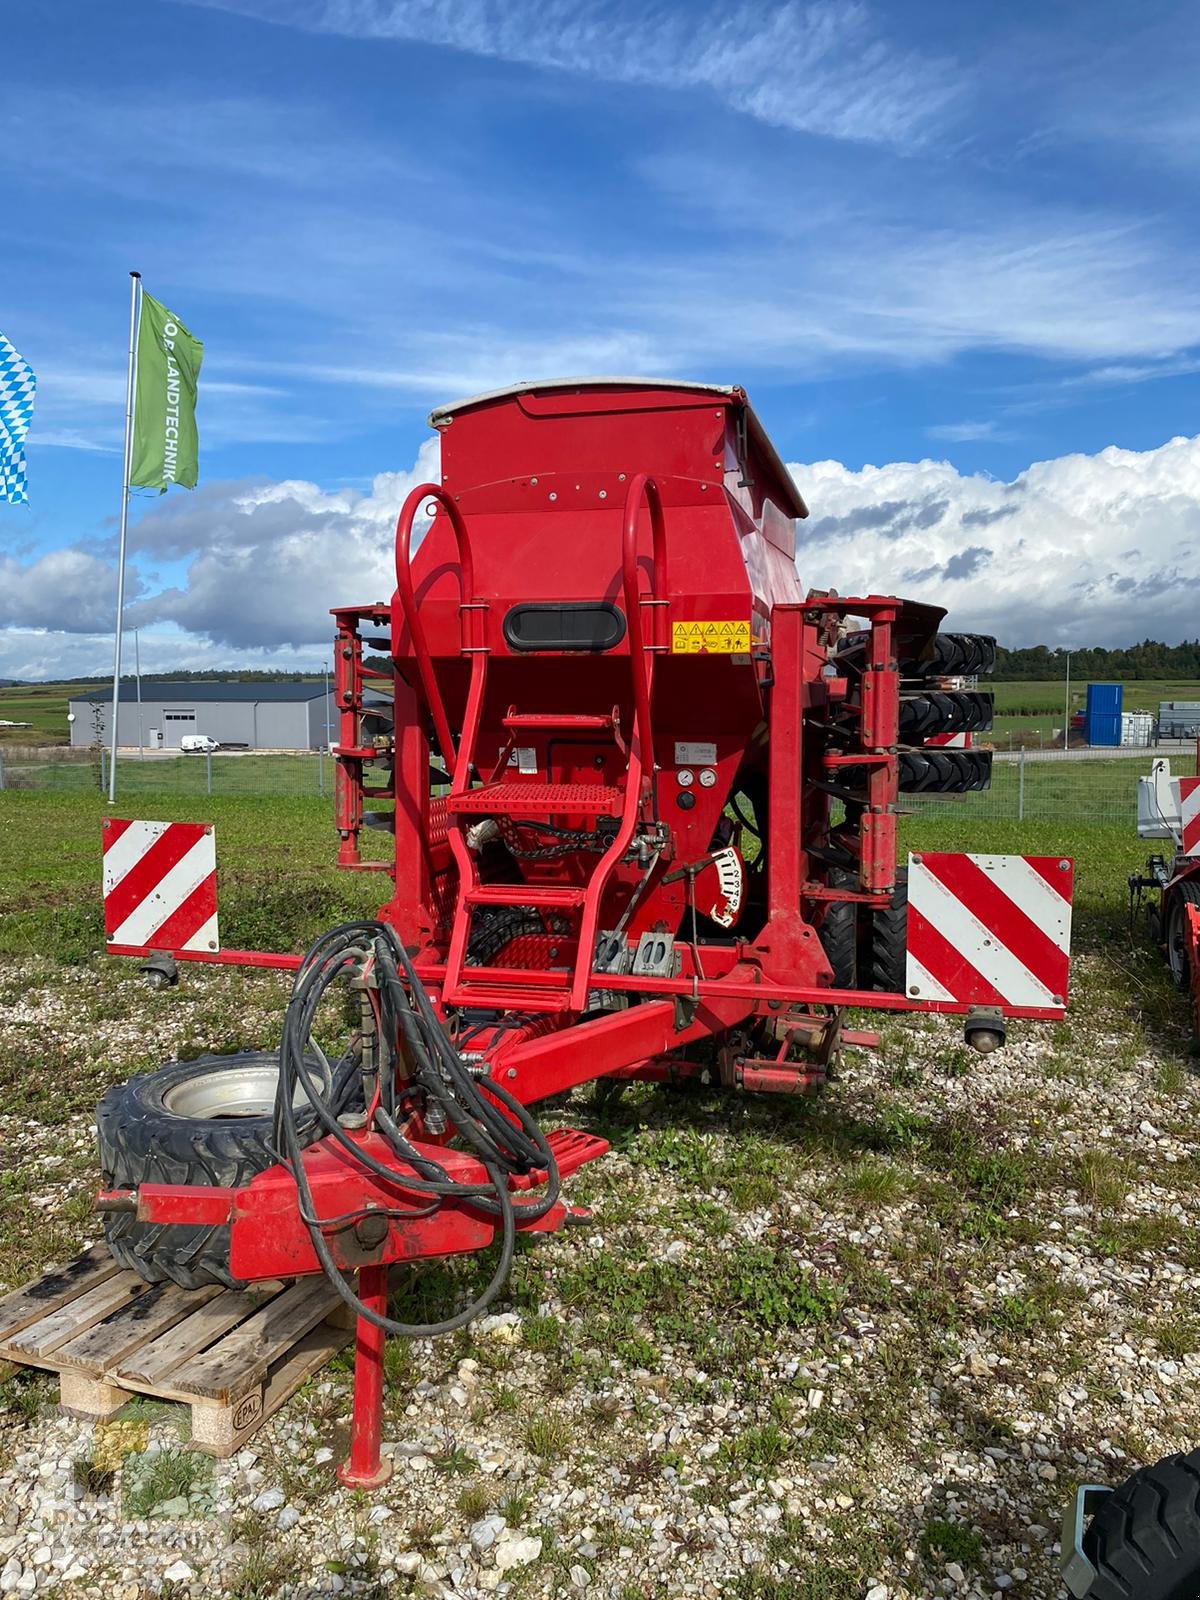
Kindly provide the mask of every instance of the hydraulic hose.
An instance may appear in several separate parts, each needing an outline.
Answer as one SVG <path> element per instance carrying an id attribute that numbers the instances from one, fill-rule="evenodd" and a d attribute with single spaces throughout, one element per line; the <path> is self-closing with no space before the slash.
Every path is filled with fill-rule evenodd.
<path id="1" fill-rule="evenodd" d="M 393 928 L 377 921 L 342 923 L 313 942 L 296 974 L 283 1025 L 274 1118 L 276 1148 L 296 1182 L 300 1214 L 326 1277 L 342 1300 L 359 1316 L 390 1334 L 428 1338 L 463 1328 L 496 1300 L 506 1283 L 514 1256 L 518 1221 L 539 1219 L 556 1203 L 561 1185 L 552 1147 L 526 1108 L 508 1090 L 473 1071 L 448 1035 Z M 468 1304 L 440 1321 L 418 1325 L 373 1312 L 352 1289 L 334 1259 L 324 1232 L 332 1225 L 343 1226 L 365 1215 L 412 1219 L 428 1218 L 449 1202 L 498 1218 L 501 1241 L 500 1257 L 487 1287 Z M 320 1000 L 340 977 L 374 964 L 381 1081 L 373 1124 L 411 1174 L 400 1175 L 350 1136 L 338 1118 L 353 1085 L 356 1058 L 351 1049 L 332 1068 L 311 1035 Z M 303 1161 L 304 1145 L 321 1136 L 333 1140 L 354 1165 L 412 1196 L 413 1206 L 369 1207 L 337 1218 L 318 1218 Z M 464 1183 L 451 1177 L 441 1164 L 409 1143 L 395 1119 L 395 1055 L 399 1048 L 409 1072 L 407 1088 L 442 1109 L 454 1134 L 482 1164 L 487 1181 Z M 515 1201 L 508 1178 L 543 1170 L 548 1174 L 544 1192 L 533 1201 Z M 297 1118 L 297 1099 L 307 1103 L 302 1131 Z"/>

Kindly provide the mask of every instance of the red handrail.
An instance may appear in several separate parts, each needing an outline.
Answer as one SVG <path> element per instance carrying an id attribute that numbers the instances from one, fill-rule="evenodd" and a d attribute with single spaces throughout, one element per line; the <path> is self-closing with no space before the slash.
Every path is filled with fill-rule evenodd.
<path id="1" fill-rule="evenodd" d="M 650 670 L 647 663 L 642 622 L 642 600 L 639 590 L 638 557 L 638 531 L 642 501 L 646 500 L 651 518 L 653 561 L 650 595 L 651 602 L 662 603 L 666 586 L 666 552 L 665 529 L 661 496 L 656 480 L 641 472 L 630 482 L 625 501 L 622 552 L 622 570 L 624 597 L 629 631 L 636 721 L 643 772 L 648 776 L 653 773 L 654 767 L 650 704 Z"/>
<path id="2" fill-rule="evenodd" d="M 455 777 L 459 753 L 450 732 L 448 719 L 416 602 L 411 565 L 411 533 L 418 509 L 425 500 L 433 499 L 444 508 L 455 536 L 459 563 L 460 612 L 474 601 L 473 567 L 467 530 L 459 508 L 451 497 L 440 485 L 425 483 L 414 488 L 407 497 L 397 520 L 395 550 L 397 589 L 410 637 L 424 694 L 430 710 L 440 751 Z M 460 621 L 460 649 L 463 640 Z"/>

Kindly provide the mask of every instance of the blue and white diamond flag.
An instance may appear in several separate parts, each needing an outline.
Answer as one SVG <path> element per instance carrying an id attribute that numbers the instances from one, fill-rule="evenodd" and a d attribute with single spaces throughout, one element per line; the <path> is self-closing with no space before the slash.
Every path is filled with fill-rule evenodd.
<path id="1" fill-rule="evenodd" d="M 0 500 L 16 504 L 28 504 L 26 464 L 24 446 L 32 415 L 36 390 L 36 381 L 33 371 L 4 335 L 0 333 Z"/>

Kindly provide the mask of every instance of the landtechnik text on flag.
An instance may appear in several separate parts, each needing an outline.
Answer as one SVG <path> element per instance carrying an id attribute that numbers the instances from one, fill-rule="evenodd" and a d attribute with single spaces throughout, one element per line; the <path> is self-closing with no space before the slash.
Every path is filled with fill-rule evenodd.
<path id="1" fill-rule="evenodd" d="M 173 484 L 194 489 L 198 475 L 198 441 L 195 414 L 197 387 L 204 347 L 164 305 L 143 291 L 137 339 L 133 453 L 130 486 L 167 490 Z"/>

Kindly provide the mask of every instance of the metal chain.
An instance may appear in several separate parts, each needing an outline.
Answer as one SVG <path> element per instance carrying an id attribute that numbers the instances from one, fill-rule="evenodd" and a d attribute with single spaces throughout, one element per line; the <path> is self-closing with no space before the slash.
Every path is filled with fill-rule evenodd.
<path id="1" fill-rule="evenodd" d="M 509 818 L 497 818 L 497 822 L 502 840 L 512 855 L 518 859 L 534 861 L 558 859 L 582 850 L 601 854 L 607 846 L 599 836 L 587 830 L 575 830 L 559 829 L 533 822 L 515 822 Z M 555 836 L 553 843 L 536 847 L 525 846 L 519 843 L 518 832 L 522 829 Z"/>

